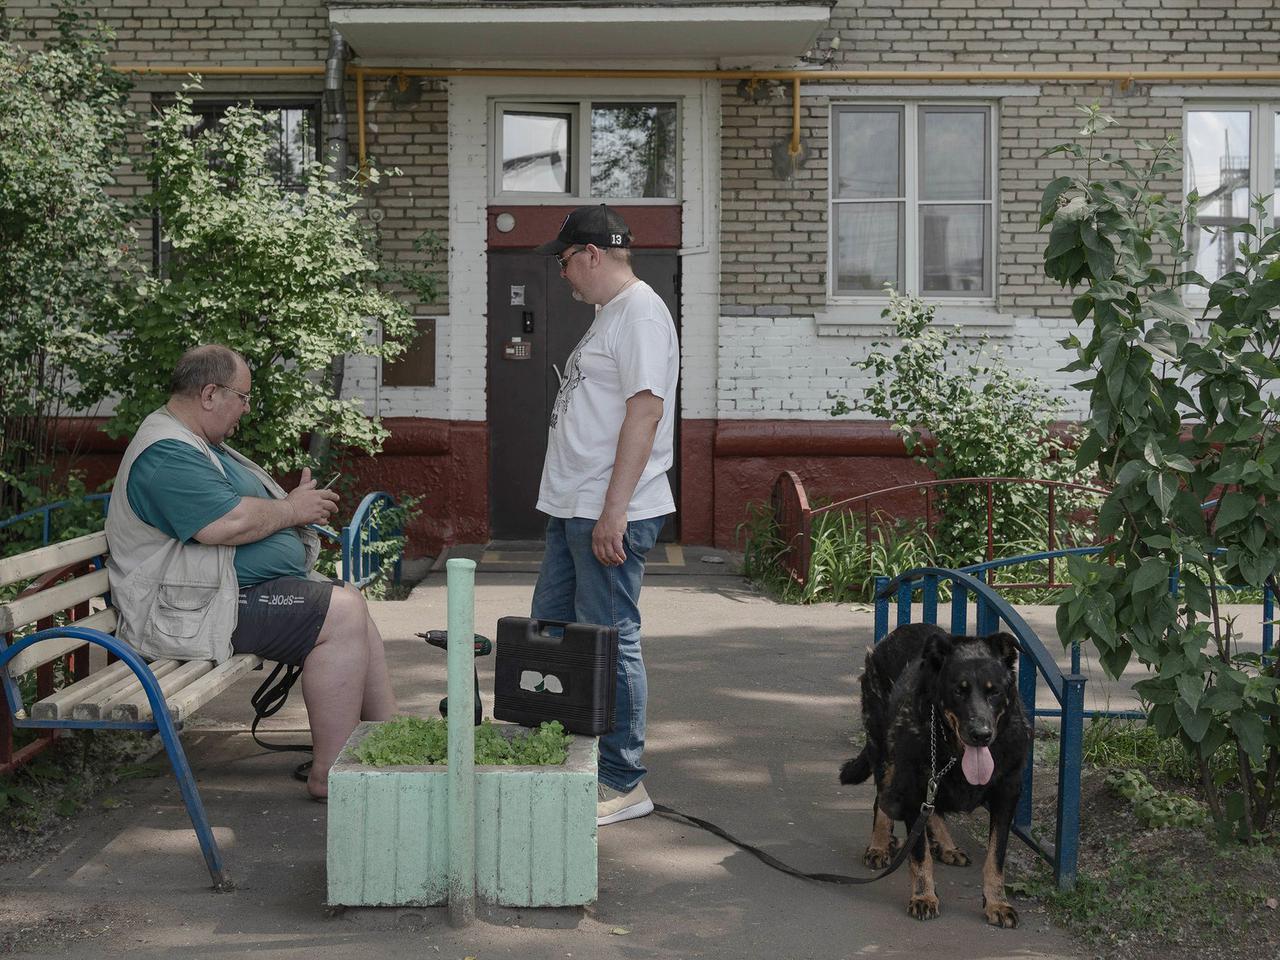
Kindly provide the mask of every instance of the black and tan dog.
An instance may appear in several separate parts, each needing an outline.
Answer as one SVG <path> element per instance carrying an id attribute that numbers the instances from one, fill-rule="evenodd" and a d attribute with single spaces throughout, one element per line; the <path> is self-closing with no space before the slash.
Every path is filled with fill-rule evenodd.
<path id="1" fill-rule="evenodd" d="M 863 858 L 868 867 L 886 867 L 897 845 L 892 821 L 903 821 L 909 830 L 919 816 L 931 775 L 931 732 L 936 746 L 936 770 L 951 766 L 940 780 L 926 836 L 922 833 L 909 854 L 913 884 L 907 912 L 918 920 L 936 917 L 940 911 L 933 879 L 933 857 L 957 866 L 970 863 L 951 837 L 942 815 L 986 807 L 991 815 L 983 882 L 984 913 L 990 925 L 1016 927 L 1019 915 L 1005 897 L 1003 871 L 1009 834 L 1020 792 L 1031 733 L 1015 685 L 1016 639 L 1005 632 L 985 637 L 954 636 L 933 625 L 913 624 L 899 627 L 868 653 L 861 681 L 863 715 L 867 741 L 861 753 L 843 765 L 839 780 L 846 784 L 862 783 L 874 772 L 876 791 L 872 838 Z"/>

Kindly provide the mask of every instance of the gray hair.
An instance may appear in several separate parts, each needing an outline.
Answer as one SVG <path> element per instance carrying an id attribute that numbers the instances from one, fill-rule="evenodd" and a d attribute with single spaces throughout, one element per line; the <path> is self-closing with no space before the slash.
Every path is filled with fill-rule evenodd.
<path id="1" fill-rule="evenodd" d="M 239 364 L 245 364 L 243 357 L 235 351 L 221 344 L 207 344 L 194 347 L 186 351 L 178 361 L 172 373 L 169 386 L 171 395 L 196 396 L 206 384 L 226 385 L 235 378 Z"/>

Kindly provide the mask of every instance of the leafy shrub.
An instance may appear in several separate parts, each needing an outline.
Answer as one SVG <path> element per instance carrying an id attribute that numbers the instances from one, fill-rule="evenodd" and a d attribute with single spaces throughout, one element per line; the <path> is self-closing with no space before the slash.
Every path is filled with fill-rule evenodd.
<path id="1" fill-rule="evenodd" d="M 1140 822 L 1151 828 L 1175 826 L 1182 827 L 1201 827 L 1209 820 L 1208 808 L 1202 803 L 1191 798 L 1159 790 L 1151 784 L 1145 775 L 1136 770 L 1124 770 L 1108 773 L 1105 783 L 1113 792 L 1130 801 Z"/>
<path id="2" fill-rule="evenodd" d="M 373 766 L 438 765 L 447 763 L 448 733 L 447 722 L 442 718 L 423 718 L 405 716 L 378 725 L 353 751 L 361 763 Z M 538 729 L 510 737 L 505 736 L 486 719 L 475 731 L 475 763 L 479 765 L 557 765 L 565 763 L 570 737 L 558 721 L 543 722 Z"/>
<path id="3" fill-rule="evenodd" d="M 1280 370 L 1275 359 L 1280 350 L 1280 236 L 1262 198 L 1255 198 L 1250 222 L 1227 228 L 1240 236 L 1234 268 L 1212 284 L 1186 267 L 1193 257 L 1185 238 L 1196 217 L 1194 191 L 1184 207 L 1159 187 L 1177 175 L 1177 144 L 1135 142 L 1141 161 L 1096 147 L 1097 134 L 1115 122 L 1096 106 L 1084 107 L 1083 143 L 1064 143 L 1050 151 L 1072 161 L 1072 174 L 1054 179 L 1043 191 L 1041 225 L 1050 229 L 1043 261 L 1046 276 L 1075 291 L 1071 312 L 1082 331 L 1063 342 L 1078 355 L 1068 369 L 1085 373 L 1091 413 L 1077 458 L 1082 468 L 1094 469 L 1112 491 L 1099 511 L 1099 533 L 1113 538 L 1097 557 L 1071 559 L 1073 594 L 1058 610 L 1057 627 L 1063 642 L 1092 642 L 1107 673 L 1117 678 L 1134 656 L 1151 672 L 1134 686 L 1158 735 L 1180 743 L 1199 770 L 1201 788 L 1220 835 L 1252 842 L 1267 832 L 1280 800 L 1280 684 L 1277 664 L 1242 646 L 1242 634 L 1222 610 L 1224 584 L 1274 588 L 1280 559 L 1280 481 L 1273 466 L 1280 456 Z M 1238 777 L 1229 791 L 1216 779 L 1210 762 L 1225 744 L 1233 755 Z M 1181 300 L 1184 287 L 1209 286 L 1207 314 L 1197 323 Z M 1179 587 L 1176 595 L 1167 586 L 1176 571 Z"/>
<path id="4" fill-rule="evenodd" d="M 814 516 L 811 529 L 812 545 L 809 575 L 803 587 L 783 571 L 779 563 L 786 547 L 769 505 L 755 502 L 748 505 L 748 519 L 738 526 L 738 535 L 744 543 L 743 575 L 767 588 L 785 602 L 811 603 L 836 601 L 863 602 L 872 599 L 876 577 L 892 576 L 912 568 L 932 564 L 937 560 L 937 550 L 922 521 L 894 520 L 878 515 L 874 519 L 869 539 L 863 518 L 846 512 L 832 511 Z"/>
<path id="5" fill-rule="evenodd" d="M 1064 454 L 1068 441 L 1054 426 L 1065 403 L 1031 378 L 1012 371 L 1000 351 L 984 337 L 971 349 L 954 345 L 949 334 L 934 323 L 935 307 L 916 297 L 888 291 L 889 303 L 881 315 L 893 328 L 893 340 L 873 343 L 867 357 L 852 364 L 871 380 L 861 399 L 851 403 L 843 394 L 833 393 L 832 417 L 860 411 L 890 422 L 903 439 L 908 453 L 941 480 L 975 477 L 1005 477 L 1068 480 L 1077 478 L 1074 467 Z M 964 565 L 986 559 L 986 492 L 971 485 L 938 489 L 938 520 L 934 532 L 938 549 L 955 564 Z M 993 535 L 1000 542 L 1025 541 L 1027 513 L 1038 510 L 1044 531 L 1044 508 L 1036 502 L 1045 494 L 1029 486 L 998 488 Z"/>

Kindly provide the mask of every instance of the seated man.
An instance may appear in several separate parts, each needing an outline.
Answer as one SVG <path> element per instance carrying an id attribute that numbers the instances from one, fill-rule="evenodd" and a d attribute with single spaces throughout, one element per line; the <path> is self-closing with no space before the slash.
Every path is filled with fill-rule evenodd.
<path id="1" fill-rule="evenodd" d="M 171 376 L 169 401 L 146 418 L 126 450 L 116 480 L 106 522 L 110 589 L 119 615 L 118 636 L 148 658 L 227 660 L 235 651 L 303 667 L 301 681 L 315 752 L 306 787 L 314 799 L 327 797 L 327 773 L 358 720 L 390 719 L 396 708 L 385 663 L 382 640 L 359 591 L 338 581 L 307 579 L 319 552 L 319 538 L 306 525 L 326 522 L 337 509 L 337 493 L 316 486 L 305 468 L 298 486 L 287 494 L 260 467 L 224 444 L 250 406 L 251 374 L 242 356 L 224 346 L 211 343 L 184 353 Z"/>

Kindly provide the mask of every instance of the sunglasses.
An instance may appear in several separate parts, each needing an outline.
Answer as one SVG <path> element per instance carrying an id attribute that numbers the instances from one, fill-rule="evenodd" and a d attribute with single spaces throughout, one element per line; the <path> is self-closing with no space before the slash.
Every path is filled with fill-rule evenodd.
<path id="1" fill-rule="evenodd" d="M 573 251 L 565 255 L 558 255 L 555 258 L 561 270 L 565 270 L 570 259 L 578 253 L 584 252 L 586 248 L 584 247 Z"/>

